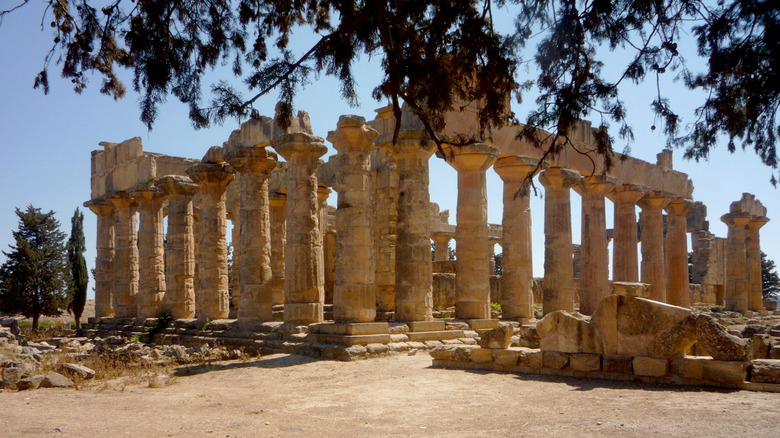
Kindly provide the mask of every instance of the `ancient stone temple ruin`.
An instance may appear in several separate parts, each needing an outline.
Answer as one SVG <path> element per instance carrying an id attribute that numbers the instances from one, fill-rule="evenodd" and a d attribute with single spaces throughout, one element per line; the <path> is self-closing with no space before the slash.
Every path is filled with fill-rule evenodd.
<path id="1" fill-rule="evenodd" d="M 96 313 L 93 328 L 128 333 L 140 330 L 164 309 L 177 320 L 162 333 L 166 342 L 222 342 L 263 352 L 284 351 L 344 359 L 416 349 L 434 349 L 438 363 L 453 362 L 460 349 L 488 351 L 491 337 L 503 330 L 511 335 L 535 330 L 539 360 L 524 366 L 516 353 L 512 366 L 538 369 L 561 364 L 549 355 L 584 354 L 570 361 L 587 361 L 586 371 L 606 371 L 607 357 L 641 358 L 667 362 L 661 377 L 668 375 L 668 362 L 683 355 L 695 343 L 697 322 L 690 322 L 692 304 L 719 304 L 738 312 L 762 311 L 759 230 L 768 220 L 762 204 L 747 193 L 721 218 L 730 228 L 725 240 L 709 234 L 705 208 L 692 200 L 693 185 L 686 175 L 673 169 L 671 151 L 660 152 L 657 163 L 617 156 L 611 169 L 577 151 L 594 151 L 594 128 L 583 120 L 569 136 L 574 142 L 554 159 L 541 163 L 542 150 L 517 137 L 518 126 L 494 130 L 490 139 L 464 146 L 444 145 L 447 162 L 456 170 L 458 195 L 455 224 L 449 224 L 449 214 L 430 202 L 428 164 L 436 149 L 418 120 L 405 107 L 398 131 L 391 107 L 385 107 L 370 122 L 359 116 L 344 116 L 324 138 L 314 134 L 307 114 L 301 111 L 284 130 L 268 116 L 246 122 L 220 146 L 211 147 L 200 160 L 144 152 L 140 138 L 107 144 L 92 153 L 91 200 L 85 203 L 97 216 Z M 544 254 L 532 254 L 532 237 L 529 194 L 517 195 L 527 178 L 537 178 L 544 191 Z M 486 174 L 494 170 L 504 183 L 502 225 L 487 222 Z M 448 114 L 446 134 L 474 135 L 478 132 L 475 106 Z M 572 241 L 571 190 L 582 197 L 582 239 L 576 251 Z M 660 335 L 685 338 L 694 342 L 677 342 L 668 357 L 643 356 Z M 642 342 L 623 339 L 622 318 L 652 319 L 651 332 L 634 333 Z M 502 276 L 493 275 L 493 245 L 502 247 Z M 689 284 L 687 233 L 692 233 L 694 284 Z M 544 258 L 544 278 L 532 278 L 532 257 Z M 614 230 L 606 230 L 605 200 L 614 203 Z M 563 327 L 575 327 L 579 341 L 572 341 Z M 449 260 L 448 242 L 456 241 L 455 260 Z M 500 322 L 490 309 L 493 302 L 501 304 Z M 232 265 L 228 265 L 228 231 L 232 241 Z M 326 203 L 331 193 L 337 195 L 336 209 Z M 326 158 L 328 140 L 338 153 Z M 680 324 L 682 333 L 664 331 Z M 608 246 L 613 241 L 611 274 Z"/>

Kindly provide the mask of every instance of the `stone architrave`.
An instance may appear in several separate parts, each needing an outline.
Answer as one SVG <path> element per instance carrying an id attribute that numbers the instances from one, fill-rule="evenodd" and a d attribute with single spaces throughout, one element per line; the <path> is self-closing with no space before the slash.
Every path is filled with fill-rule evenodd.
<path id="1" fill-rule="evenodd" d="M 328 151 L 322 138 L 300 132 L 286 134 L 272 142 L 274 149 L 288 162 L 287 183 L 285 269 L 285 292 L 284 321 L 302 324 L 321 322 L 323 318 L 324 288 L 324 273 L 322 240 L 319 226 L 316 171 L 319 158 Z"/>
<path id="2" fill-rule="evenodd" d="M 284 305 L 285 254 L 286 216 L 286 195 L 281 193 L 269 193 L 270 226 L 271 236 L 271 266 L 272 272 L 271 289 L 272 303 L 275 305 Z"/>
<path id="3" fill-rule="evenodd" d="M 139 284 L 138 261 L 136 201 L 126 192 L 116 192 L 110 198 L 115 210 L 115 234 L 114 291 L 113 301 L 114 315 L 119 318 L 128 317 L 137 317 L 137 297 Z"/>
<path id="4" fill-rule="evenodd" d="M 614 204 L 613 265 L 612 281 L 629 282 L 634 283 L 639 281 L 638 234 L 636 208 L 637 202 L 648 192 L 649 188 L 632 184 L 623 184 L 617 186 L 607 195 Z"/>
<path id="5" fill-rule="evenodd" d="M 370 175 L 370 150 L 375 147 L 373 141 L 378 135 L 377 131 L 367 126 L 364 118 L 357 116 L 340 116 L 336 131 L 330 131 L 327 138 L 338 152 L 339 165 L 336 176 L 336 190 L 338 194 L 336 218 L 335 279 L 333 302 L 333 319 L 338 322 L 373 322 L 376 317 L 375 269 L 373 248 Z"/>
<path id="6" fill-rule="evenodd" d="M 748 304 L 749 310 L 757 311 L 764 310 L 762 289 L 763 289 L 761 266 L 761 255 L 759 229 L 765 225 L 769 220 L 767 217 L 754 217 L 747 225 L 746 256 L 748 271 L 748 279 L 749 295 Z"/>
<path id="7" fill-rule="evenodd" d="M 237 315 L 238 319 L 256 318 L 262 321 L 271 321 L 273 317 L 272 309 L 273 305 L 271 285 L 272 274 L 271 257 L 270 215 L 268 189 L 268 180 L 278 161 L 276 153 L 262 146 L 231 148 L 227 158 L 229 165 L 239 174 L 240 209 L 239 216 L 240 232 L 237 246 L 239 257 L 239 286 L 241 290 Z"/>
<path id="8" fill-rule="evenodd" d="M 100 199 L 88 201 L 84 205 L 97 215 L 97 226 L 96 249 L 97 253 L 95 265 L 95 317 L 114 317 L 113 300 L 115 278 L 114 280 L 115 244 L 115 209 L 110 202 Z"/>
<path id="9" fill-rule="evenodd" d="M 747 227 L 753 217 L 745 213 L 736 212 L 724 215 L 720 218 L 728 227 L 726 247 L 726 271 L 725 304 L 726 310 L 740 312 L 744 312 L 749 309 L 749 296 L 747 250 L 746 246 L 747 232 Z"/>
<path id="10" fill-rule="evenodd" d="M 582 212 L 579 283 L 580 313 L 591 316 L 597 309 L 601 300 L 610 294 L 609 271 L 609 257 L 607 245 L 606 226 L 605 196 L 615 185 L 615 178 L 602 175 L 593 175 L 585 178 L 573 188 L 582 196 Z"/>
<path id="11" fill-rule="evenodd" d="M 691 307 L 690 296 L 687 241 L 687 214 L 693 204 L 691 200 L 679 198 L 673 200 L 666 206 L 667 218 L 667 230 L 665 244 L 666 258 L 667 289 L 666 303 L 673 305 L 687 308 Z"/>
<path id="12" fill-rule="evenodd" d="M 524 182 L 543 167 L 538 165 L 540 160 L 522 156 L 505 156 L 497 159 L 493 167 L 504 183 L 503 192 L 502 246 L 501 306 L 503 319 L 512 320 L 523 318 L 534 318 L 532 244 L 530 197 L 527 188 L 521 192 Z"/>
<path id="13" fill-rule="evenodd" d="M 435 150 L 435 144 L 427 140 L 422 130 L 402 130 L 395 144 L 387 143 L 382 145 L 393 155 L 397 164 L 399 184 L 396 251 L 395 256 L 395 319 L 399 321 L 429 321 L 433 319 L 432 266 L 430 240 L 430 222 L 429 169 L 428 162 Z"/>
<path id="14" fill-rule="evenodd" d="M 540 181 L 545 189 L 545 253 L 543 289 L 543 314 L 559 310 L 574 312 L 575 291 L 573 265 L 573 246 L 572 242 L 570 189 L 580 181 L 581 177 L 578 171 L 556 167 L 552 167 L 540 174 Z"/>
<path id="15" fill-rule="evenodd" d="M 488 234 L 486 185 L 486 172 L 495 161 L 499 151 L 494 147 L 480 143 L 464 146 L 456 146 L 446 145 L 444 151 L 448 163 L 457 171 L 458 189 L 456 238 L 456 318 L 465 319 L 487 319 L 491 318 L 490 305 L 490 266 L 487 248 L 489 243 Z"/>
<path id="16" fill-rule="evenodd" d="M 229 315 L 228 276 L 226 232 L 227 228 L 226 198 L 225 191 L 227 186 L 233 178 L 233 170 L 227 165 L 218 161 L 219 157 L 213 159 L 214 162 L 205 161 L 186 170 L 187 174 L 200 188 L 201 200 L 199 208 L 198 255 L 198 286 L 196 290 L 196 317 L 202 320 L 226 319 Z"/>
<path id="17" fill-rule="evenodd" d="M 169 175 L 156 179 L 154 184 L 168 197 L 168 220 L 166 254 L 166 265 L 167 271 L 166 282 L 165 305 L 171 309 L 172 316 L 176 319 L 194 318 L 196 311 L 195 284 L 195 249 L 193 199 L 199 188 L 189 177 L 175 175 Z"/>
<path id="18" fill-rule="evenodd" d="M 138 203 L 139 219 L 140 223 L 138 236 L 139 256 L 139 288 L 137 302 L 137 317 L 144 318 L 153 318 L 163 307 L 166 288 L 165 275 L 163 204 L 165 196 L 161 191 L 152 185 L 141 184 L 134 187 L 131 194 Z"/>
<path id="19" fill-rule="evenodd" d="M 435 233 L 431 236 L 434 243 L 434 261 L 449 261 L 449 243 L 452 238 L 453 237 L 449 235 L 444 233 Z"/>
<path id="20" fill-rule="evenodd" d="M 671 200 L 670 195 L 654 191 L 644 196 L 637 204 L 642 208 L 641 231 L 641 249 L 642 253 L 641 270 L 641 282 L 651 284 L 650 299 L 665 303 L 667 298 L 666 285 L 663 220 L 663 210 Z"/>

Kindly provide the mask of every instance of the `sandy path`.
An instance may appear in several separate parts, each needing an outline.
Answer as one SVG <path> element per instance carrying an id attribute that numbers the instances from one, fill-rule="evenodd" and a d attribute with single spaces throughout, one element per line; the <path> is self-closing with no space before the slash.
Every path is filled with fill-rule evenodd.
<path id="1" fill-rule="evenodd" d="M 178 377 L 173 385 L 161 388 L 133 385 L 121 390 L 45 390 L 0 393 L 0 436 L 105 436 L 241 437 L 262 436 L 436 436 L 459 437 L 486 436 L 752 436 L 778 436 L 780 425 L 780 394 L 737 392 L 647 386 L 575 379 L 431 369 L 429 355 L 417 354 L 346 363 L 314 360 L 297 356 L 275 355 L 252 361 L 224 363 L 204 372 Z"/>

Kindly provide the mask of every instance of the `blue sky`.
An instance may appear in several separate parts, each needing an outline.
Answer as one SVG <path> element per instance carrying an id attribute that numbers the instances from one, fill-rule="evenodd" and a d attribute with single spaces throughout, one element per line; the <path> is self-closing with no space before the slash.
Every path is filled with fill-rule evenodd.
<path id="1" fill-rule="evenodd" d="M 18 222 L 13 209 L 31 204 L 46 211 L 55 210 L 65 232 L 69 234 L 72 212 L 90 197 L 90 151 L 97 149 L 100 141 L 119 142 L 138 135 L 143 139 L 144 150 L 178 156 L 200 158 L 210 146 L 221 144 L 238 125 L 236 120 L 205 130 L 194 130 L 188 120 L 186 107 L 173 99 L 160 108 L 159 117 L 151 132 L 139 120 L 138 95 L 130 91 L 123 100 L 115 101 L 98 93 L 100 80 L 94 77 L 84 94 L 75 94 L 69 82 L 59 78 L 57 65 L 50 70 L 51 93 L 47 96 L 31 87 L 51 43 L 50 29 L 47 24 L 41 32 L 41 2 L 32 2 L 3 20 L 0 30 L 0 146 L 4 167 L 0 175 L 0 249 L 7 251 Z M 752 192 L 768 209 L 769 223 L 761 230 L 762 248 L 772 260 L 780 261 L 780 193 L 768 183 L 770 173 L 752 152 L 727 153 L 725 143 L 705 162 L 696 163 L 682 160 L 682 150 L 674 150 L 674 169 L 687 173 L 694 183 L 694 199 L 707 205 L 711 232 L 726 237 L 726 228 L 719 218 L 728 211 L 729 204 L 741 197 L 742 192 Z M 356 68 L 361 107 L 351 108 L 340 99 L 338 83 L 329 77 L 313 78 L 312 84 L 298 95 L 297 108 L 310 112 L 315 134 L 326 138 L 327 130 L 334 130 L 340 114 L 357 114 L 373 120 L 375 109 L 387 103 L 372 100 L 369 94 L 380 78 L 379 59 L 361 61 Z M 665 143 L 664 135 L 649 128 L 655 123 L 648 107 L 656 92 L 654 80 L 639 86 L 627 84 L 621 90 L 637 140 L 632 146 L 632 156 L 653 162 Z M 456 203 L 456 174 L 446 163 L 434 157 L 431 161 L 431 200 L 450 212 L 454 222 Z M 543 198 L 536 197 L 531 200 L 533 226 L 534 276 L 543 276 Z M 699 98 L 672 81 L 670 76 L 661 85 L 676 107 L 689 120 Z M 501 223 L 502 182 L 491 169 L 488 173 L 488 214 L 490 223 Z M 96 216 L 87 210 L 85 216 L 88 267 L 94 267 Z M 580 204 L 578 195 L 572 194 L 573 241 L 580 242 Z M 272 116 L 276 94 L 260 100 L 257 106 L 261 114 Z M 533 102 L 532 96 L 527 96 L 525 104 L 513 107 L 522 121 Z M 310 34 L 292 40 L 300 53 L 314 39 Z M 604 57 L 607 71 L 622 62 L 618 54 Z M 498 13 L 499 26 L 508 26 L 512 13 Z M 607 226 L 612 227 L 612 205 L 607 201 Z M 129 74 L 123 74 L 127 87 L 131 87 Z M 215 72 L 210 78 L 220 78 L 221 72 Z M 336 154 L 329 143 L 329 155 Z M 335 193 L 328 202 L 335 205 Z M 529 46 L 526 58 L 533 57 Z M 599 120 L 593 117 L 594 127 Z"/>

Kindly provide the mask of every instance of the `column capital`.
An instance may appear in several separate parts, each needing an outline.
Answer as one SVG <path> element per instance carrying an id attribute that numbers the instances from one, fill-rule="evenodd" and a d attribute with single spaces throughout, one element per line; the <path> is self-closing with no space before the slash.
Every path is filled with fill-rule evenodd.
<path id="1" fill-rule="evenodd" d="M 213 185 L 219 186 L 224 188 L 234 177 L 234 170 L 226 164 L 222 163 L 201 163 L 186 169 L 186 172 L 192 180 L 192 181 L 202 187 Z"/>
<path id="2" fill-rule="evenodd" d="M 90 209 L 94 213 L 99 216 L 111 216 L 114 212 L 114 208 L 113 204 L 109 201 L 105 199 L 93 199 L 83 203 L 83 206 Z"/>
<path id="3" fill-rule="evenodd" d="M 688 213 L 692 207 L 694 203 L 692 200 L 684 198 L 677 198 L 672 200 L 665 208 L 666 213 L 671 215 L 682 216 Z"/>
<path id="4" fill-rule="evenodd" d="M 317 188 L 317 199 L 319 204 L 325 203 L 327 200 L 331 192 L 331 190 L 328 186 L 318 185 Z"/>
<path id="5" fill-rule="evenodd" d="M 244 147 L 231 149 L 231 153 L 227 160 L 231 167 L 240 173 L 255 174 L 269 173 L 276 167 L 278 160 L 277 154 L 264 146 L 258 147 Z"/>
<path id="6" fill-rule="evenodd" d="M 754 217 L 754 216 L 741 212 L 736 212 L 730 213 L 721 216 L 721 221 L 731 227 L 743 228 L 747 226 Z"/>
<path id="7" fill-rule="evenodd" d="M 605 196 L 616 184 L 616 178 L 603 175 L 591 175 L 582 178 L 579 182 L 573 186 L 573 189 L 582 196 L 588 195 L 599 196 Z"/>
<path id="8" fill-rule="evenodd" d="M 115 192 L 110 195 L 110 201 L 113 205 L 115 207 L 119 209 L 128 208 L 132 208 L 137 206 L 136 200 L 131 197 L 129 193 L 125 192 Z"/>
<path id="9" fill-rule="evenodd" d="M 521 181 L 528 177 L 532 172 L 537 173 L 548 168 L 549 164 L 543 161 L 540 167 L 539 160 L 531 157 L 515 155 L 501 155 L 496 161 L 493 166 L 494 170 L 504 182 L 517 181 Z"/>
<path id="10" fill-rule="evenodd" d="M 278 154 L 282 156 L 287 162 L 309 159 L 316 160 L 327 152 L 327 148 L 324 143 L 324 139 L 320 137 L 304 133 L 298 132 L 288 134 L 276 139 L 272 142 L 272 146 Z"/>
<path id="11" fill-rule="evenodd" d="M 638 201 L 637 205 L 639 205 L 643 210 L 648 209 L 654 209 L 652 208 L 663 209 L 670 203 L 674 197 L 671 193 L 659 191 L 654 191 L 649 192 Z"/>
<path id="12" fill-rule="evenodd" d="M 179 196 L 190 197 L 195 195 L 199 191 L 199 186 L 186 176 L 176 175 L 168 175 L 155 179 L 155 186 L 159 189 L 166 195 L 170 197 L 175 196 Z"/>
<path id="13" fill-rule="evenodd" d="M 149 201 L 154 202 L 162 202 L 165 198 L 165 194 L 152 184 L 141 183 L 141 184 L 134 185 L 130 191 L 130 195 L 141 205 L 145 204 Z"/>
<path id="14" fill-rule="evenodd" d="M 633 206 L 637 204 L 640 199 L 646 195 L 650 190 L 650 188 L 646 186 L 635 184 L 618 184 L 610 191 L 606 195 L 613 203 Z"/>
<path id="15" fill-rule="evenodd" d="M 574 170 L 562 168 L 557 166 L 553 166 L 540 174 L 540 183 L 547 189 L 567 189 L 572 187 L 580 181 L 581 176 L 579 172 Z"/>
<path id="16" fill-rule="evenodd" d="M 336 131 L 328 131 L 327 140 L 333 143 L 334 148 L 341 153 L 354 149 L 370 149 L 375 147 L 374 140 L 378 135 L 379 132 L 367 125 L 364 117 L 353 115 L 342 115 L 339 119 Z"/>
<path id="17" fill-rule="evenodd" d="M 393 143 L 383 144 L 382 146 L 397 160 L 405 158 L 413 158 L 425 160 L 429 159 L 436 150 L 436 146 L 434 142 L 421 136 L 417 137 L 405 138 L 403 134 L 410 131 L 401 131 L 398 141 L 394 144 Z"/>
<path id="18" fill-rule="evenodd" d="M 447 163 L 459 172 L 474 171 L 485 171 L 495 162 L 498 155 L 498 149 L 492 146 L 482 143 L 476 143 L 460 146 L 445 143 L 442 148 L 444 152 Z"/>
<path id="19" fill-rule="evenodd" d="M 757 230 L 764 226 L 764 225 L 770 221 L 770 219 L 766 217 L 762 216 L 758 217 L 753 217 L 747 225 L 747 227 L 751 230 Z"/>

